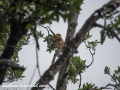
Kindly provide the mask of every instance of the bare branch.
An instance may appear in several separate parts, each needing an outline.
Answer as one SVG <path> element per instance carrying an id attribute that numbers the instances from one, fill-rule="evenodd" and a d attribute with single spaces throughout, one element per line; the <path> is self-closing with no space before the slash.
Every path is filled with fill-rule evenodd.
<path id="1" fill-rule="evenodd" d="M 56 34 L 51 30 L 49 26 L 46 27 L 42 25 L 39 26 L 41 26 L 47 30 L 48 31 L 48 35 L 49 35 L 49 31 L 54 35 Z"/>
<path id="2" fill-rule="evenodd" d="M 40 69 L 38 56 L 39 45 L 38 40 L 36 33 L 37 24 L 36 23 L 38 15 L 37 14 L 37 10 L 38 8 L 36 3 L 35 5 L 35 18 L 34 23 L 33 36 L 36 42 L 36 47 L 35 45 L 36 53 L 36 65 L 37 63 L 36 68 L 37 66 L 39 76 L 41 77 Z"/>
<path id="3" fill-rule="evenodd" d="M 81 73 L 79 73 L 80 78 L 79 82 L 80 80 L 79 85 L 79 90 L 81 86 L 81 79 L 82 81 Z"/>
<path id="4" fill-rule="evenodd" d="M 39 26 L 41 26 L 47 30 L 49 36 L 49 29 L 46 27 L 42 25 Z"/>
<path id="5" fill-rule="evenodd" d="M 34 71 L 32 75 L 28 85 L 30 85 L 32 81 L 36 71 L 37 67 L 35 65 Z M 29 87 L 26 89 L 29 90 Z"/>
<path id="6" fill-rule="evenodd" d="M 52 85 L 48 84 L 53 90 L 55 90 Z"/>
<path id="7" fill-rule="evenodd" d="M 47 26 L 53 35 L 55 35 L 55 33 L 51 30 L 49 26 Z"/>
<path id="8" fill-rule="evenodd" d="M 84 67 L 87 67 L 88 68 L 93 64 L 94 60 L 95 50 L 97 49 L 93 48 L 93 54 L 92 52 L 90 47 L 89 46 L 89 51 L 92 56 L 92 62 L 88 65 Z M 85 41 L 84 41 L 86 48 L 87 46 L 87 45 Z"/>

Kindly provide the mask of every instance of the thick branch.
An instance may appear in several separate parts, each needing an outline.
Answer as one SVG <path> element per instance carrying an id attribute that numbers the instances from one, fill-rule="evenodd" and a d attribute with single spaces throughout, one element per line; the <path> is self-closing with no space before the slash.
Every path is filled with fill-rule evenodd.
<path id="1" fill-rule="evenodd" d="M 17 20 L 15 19 L 16 9 L 14 9 L 10 12 L 12 12 L 12 16 L 10 16 L 8 22 L 9 20 L 10 26 L 10 34 L 8 39 L 4 50 L 0 57 L 1 61 L 3 59 L 10 59 L 13 54 L 14 54 L 15 48 L 18 42 L 22 37 L 24 35 L 28 32 L 27 31 L 25 28 L 27 24 L 27 22 L 25 22 L 21 23 L 21 15 L 19 18 L 20 20 Z M 8 66 L 0 65 L 0 84 L 2 84 L 4 80 L 6 71 L 7 71 Z M 16 7 L 18 4 L 19 3 L 15 1 L 9 6 L 12 7 Z"/>
<path id="2" fill-rule="evenodd" d="M 82 27 L 76 35 L 74 39 L 73 39 L 69 42 L 67 44 L 67 48 L 66 46 L 62 54 L 58 60 L 46 71 L 45 72 L 42 76 L 37 82 L 37 85 L 39 82 L 39 85 L 44 85 L 48 84 L 51 80 L 53 80 L 56 73 L 70 60 L 74 53 L 76 53 L 78 46 L 84 41 L 84 37 L 86 33 L 90 31 L 94 26 L 94 24 L 100 17 L 101 19 L 101 15 L 97 15 L 98 12 L 104 12 L 109 13 L 108 10 L 114 10 L 118 7 L 119 5 L 120 7 L 120 2 L 118 1 L 114 1 L 116 2 L 110 1 L 113 3 L 117 5 L 117 7 L 116 6 L 115 8 L 113 4 L 110 4 L 110 2 L 105 5 L 104 8 L 108 8 L 104 10 L 103 8 L 100 9 L 94 12 L 86 21 Z M 32 90 L 35 90 L 39 87 L 33 87 Z M 114 9 L 112 8 L 114 7 Z"/>
<path id="3" fill-rule="evenodd" d="M 15 48 L 18 42 L 22 37 L 23 35 L 27 33 L 27 30 L 25 30 L 26 23 L 22 23 L 20 27 L 18 27 L 19 24 L 15 21 L 14 20 L 11 24 L 11 28 L 10 35 L 8 39 L 4 50 L 0 58 L 1 59 L 10 59 L 13 54 L 14 54 Z M 5 74 L 7 70 L 7 67 L 5 66 L 0 66 L 0 83 L 1 85 L 4 79 Z"/>
<path id="4" fill-rule="evenodd" d="M 76 29 L 77 24 L 78 25 L 77 21 L 78 17 L 78 14 L 74 12 L 73 11 L 71 21 L 69 22 L 66 36 L 65 42 L 65 46 L 66 46 L 68 42 L 74 38 L 74 36 Z"/>
<path id="5" fill-rule="evenodd" d="M 18 66 L 20 65 L 15 62 L 11 60 L 3 59 L 1 60 L 0 61 L 0 66 L 3 65 L 9 67 L 10 67 L 15 70 L 24 70 L 26 69 L 22 67 L 24 66 Z"/>
<path id="6" fill-rule="evenodd" d="M 62 66 L 64 67 L 60 70 L 57 83 L 56 88 L 56 90 L 66 90 L 67 86 L 66 83 L 67 85 L 67 79 L 68 73 L 67 75 L 68 69 L 68 67 L 71 61 L 71 57 L 66 64 L 64 65 L 66 66 Z M 65 47 L 66 47 L 68 42 L 74 38 L 74 36 L 76 29 L 77 24 L 78 14 L 74 12 L 75 13 L 71 13 L 73 14 L 72 17 L 72 18 L 69 24 L 68 23 L 68 28 L 65 42 Z"/>

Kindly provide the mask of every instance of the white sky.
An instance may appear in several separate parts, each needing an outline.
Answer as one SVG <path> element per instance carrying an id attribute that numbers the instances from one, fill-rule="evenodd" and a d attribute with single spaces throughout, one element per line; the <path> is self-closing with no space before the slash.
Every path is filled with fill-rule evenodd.
<path id="1" fill-rule="evenodd" d="M 115 39 L 111 40 L 110 39 L 106 39 L 105 43 L 102 45 L 99 44 L 96 48 L 96 53 L 94 57 L 95 60 L 93 64 L 86 72 L 82 74 L 82 84 L 87 82 L 96 84 L 96 86 L 104 86 L 109 83 L 111 82 L 111 81 L 110 77 L 104 74 L 104 68 L 106 65 L 110 67 L 111 68 L 111 72 L 116 69 L 120 62 L 119 60 L 120 58 L 119 54 L 120 52 L 119 42 Z M 36 59 L 35 46 L 33 43 L 32 45 L 27 45 L 22 47 L 24 48 L 19 52 L 20 65 L 23 65 L 28 68 L 27 69 L 24 73 L 25 79 L 24 77 L 23 81 L 19 80 L 19 81 L 13 83 L 13 85 L 28 85 L 29 82 L 33 73 L 36 63 Z M 109 1 L 110 0 L 85 0 L 83 5 L 82 6 L 82 10 L 80 13 L 78 20 L 77 32 L 81 27 L 85 21 L 95 10 L 99 8 L 103 5 Z M 39 61 L 41 73 L 41 74 L 45 73 L 43 72 L 48 69 L 51 63 L 54 53 L 55 52 L 50 53 L 46 52 L 46 43 L 43 42 L 43 38 L 39 40 L 40 46 L 39 57 Z M 65 37 L 67 29 L 67 23 L 64 23 L 62 19 L 61 18 L 59 23 L 55 22 L 53 22 L 53 24 L 49 27 L 56 33 L 61 33 L 64 39 L 65 39 Z M 79 53 L 78 54 L 82 59 L 87 60 L 87 64 L 90 64 L 92 59 L 91 54 L 90 56 L 89 50 L 86 50 L 86 48 L 84 44 L 81 44 L 78 49 Z M 100 29 L 98 28 L 93 28 L 90 33 L 94 36 L 90 39 L 92 40 L 96 40 L 96 39 L 100 40 Z M 67 90 L 77 90 L 78 86 L 78 84 L 74 85 L 75 84 L 69 84 L 67 88 Z M 49 83 L 52 85 L 55 89 L 56 87 L 57 74 L 54 79 L 54 80 Z M 39 78 L 38 73 L 37 71 L 32 82 L 32 86 Z M 47 32 L 46 30 L 42 28 L 38 28 L 38 30 L 42 30 L 47 36 Z M 51 88 L 47 88 L 44 90 L 52 90 Z M 103 24 L 103 21 L 101 20 L 98 22 Z M 8 88 L 1 88 L 1 90 L 5 90 Z M 26 88 L 22 88 L 22 89 L 23 90 L 27 90 Z M 21 88 L 17 88 L 17 90 L 20 90 Z M 12 88 L 10 89 L 10 88 L 8 89 L 13 90 Z M 14 89 L 16 89 L 15 87 Z"/>

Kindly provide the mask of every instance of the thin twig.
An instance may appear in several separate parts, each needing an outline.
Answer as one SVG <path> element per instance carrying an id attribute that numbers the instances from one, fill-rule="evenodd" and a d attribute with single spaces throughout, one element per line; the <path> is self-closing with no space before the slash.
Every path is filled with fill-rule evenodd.
<path id="1" fill-rule="evenodd" d="M 117 80 L 109 73 L 108 75 L 113 79 L 116 84 L 117 84 Z"/>
<path id="2" fill-rule="evenodd" d="M 47 29 L 48 32 L 48 35 L 49 35 L 49 31 L 48 28 L 42 25 L 41 26 Z M 53 88 L 53 86 L 48 83 L 48 84 L 53 90 L 56 90 Z M 37 62 L 37 67 L 38 67 L 38 69 L 39 69 L 39 66 Z M 39 72 L 40 77 L 41 77 L 41 75 L 40 72 Z M 44 82 L 44 80 L 42 80 Z M 37 70 L 40 71 L 40 70 Z M 38 54 L 38 53 L 37 54 Z M 38 55 L 37 55 L 38 56 Z M 38 61 L 38 60 L 37 60 Z M 41 78 L 42 79 L 42 78 Z"/>
<path id="3" fill-rule="evenodd" d="M 48 82 L 48 85 L 54 90 L 55 90 L 52 85 L 51 86 Z"/>
<path id="4" fill-rule="evenodd" d="M 39 26 L 41 26 L 47 30 L 48 31 L 48 35 L 49 35 L 49 31 L 52 31 L 50 32 L 54 35 L 56 34 L 51 30 L 49 26 L 46 27 L 42 25 Z M 57 50 L 56 49 L 52 60 L 51 66 L 52 65 L 53 65 L 55 61 L 56 57 Z"/>
<path id="5" fill-rule="evenodd" d="M 36 26 L 37 16 L 37 4 L 35 4 L 35 7 L 36 11 L 35 9 L 35 14 L 34 27 L 33 32 L 33 36 L 35 40 L 37 49 L 39 50 L 39 46 L 38 39 L 36 32 L 37 24 Z"/>
<path id="6" fill-rule="evenodd" d="M 37 66 L 36 67 L 38 68 L 38 72 L 41 79 L 41 75 L 39 65 L 38 52 L 37 46 L 40 45 L 36 43 L 36 54 Z M 36 30 L 36 26 L 37 14 L 37 3 L 36 6 L 36 11 L 35 16 L 36 20 L 35 18 L 35 23 L 34 32 Z M 52 86 L 48 83 L 49 86 L 54 90 L 55 90 Z M 49 35 L 49 30 L 48 33 Z M 41 24 L 41 26 L 42 26 L 42 25 Z M 43 27 L 44 27 L 44 26 L 43 25 Z M 36 38 L 35 37 L 35 39 L 36 39 Z M 37 39 L 37 41 L 38 41 L 38 40 Z"/>
<path id="7" fill-rule="evenodd" d="M 79 86 L 79 90 L 81 86 L 81 79 L 82 81 L 81 73 L 79 73 L 80 78 L 79 82 L 80 80 Z"/>
<path id="8" fill-rule="evenodd" d="M 47 26 L 53 35 L 55 35 L 55 33 L 51 30 L 49 26 Z"/>
<path id="9" fill-rule="evenodd" d="M 94 60 L 95 49 L 92 50 L 94 51 L 93 54 L 90 47 L 89 50 L 89 51 L 92 56 L 92 62 L 88 65 L 84 67 L 87 67 L 88 68 L 93 64 Z M 85 41 L 84 41 L 86 48 L 87 46 L 87 45 Z"/>
<path id="10" fill-rule="evenodd" d="M 40 24 L 40 26 L 41 26 L 47 30 L 49 36 L 49 29 L 46 27 Z"/>
<path id="11" fill-rule="evenodd" d="M 120 83 L 116 84 L 109 84 L 111 83 L 108 84 L 104 87 L 100 87 L 100 89 L 106 89 L 107 88 L 108 89 L 107 87 L 110 86 L 116 87 L 115 88 L 119 86 L 120 88 Z M 110 89 L 112 88 L 109 88 L 109 90 Z"/>
<path id="12" fill-rule="evenodd" d="M 93 54 L 91 51 L 91 49 L 89 49 L 90 52 L 92 56 L 92 62 L 86 67 L 88 68 L 92 65 L 94 61 L 94 58 L 95 50 Z"/>
<path id="13" fill-rule="evenodd" d="M 35 14 L 34 27 L 32 30 L 33 34 L 33 36 L 35 40 L 36 44 L 35 42 L 36 46 L 35 44 L 36 52 L 36 62 L 37 64 L 34 70 L 33 74 L 29 83 L 30 84 L 31 83 L 35 73 L 35 72 L 37 68 L 40 78 L 41 76 L 39 66 L 38 54 L 39 46 L 38 39 L 36 33 L 36 29 L 37 25 L 36 27 L 37 15 L 37 6 L 35 6 L 36 11 Z M 28 87 L 28 89 L 29 89 L 29 88 Z"/>
<path id="14" fill-rule="evenodd" d="M 32 81 L 36 71 L 37 67 L 35 65 L 35 68 L 31 78 L 28 85 L 30 85 Z M 26 89 L 29 90 L 29 87 Z"/>
<path id="15" fill-rule="evenodd" d="M 35 18 L 34 27 L 33 31 L 34 29 L 33 35 L 35 39 L 36 43 L 36 57 L 37 65 L 36 66 L 38 69 L 39 76 L 41 77 L 41 75 L 39 65 L 38 52 L 39 47 L 38 38 L 36 36 L 36 30 L 37 24 L 36 26 L 37 16 L 37 7 L 38 9 L 37 4 L 35 4 L 35 11 L 36 9 L 35 14 Z"/>

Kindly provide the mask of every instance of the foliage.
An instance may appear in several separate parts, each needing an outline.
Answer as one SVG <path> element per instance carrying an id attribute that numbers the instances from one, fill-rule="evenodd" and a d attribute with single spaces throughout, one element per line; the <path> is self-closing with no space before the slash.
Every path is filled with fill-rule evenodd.
<path id="1" fill-rule="evenodd" d="M 81 9 L 80 6 L 83 2 L 83 0 L 0 0 L 0 46 L 0 53 L 1 55 L 4 50 L 8 39 L 10 37 L 11 25 L 10 21 L 11 17 L 14 17 L 17 22 L 28 22 L 26 27 L 24 28 L 29 31 L 27 32 L 28 33 L 24 36 L 22 38 L 18 43 L 15 50 L 14 54 L 12 57 L 12 58 L 17 64 L 19 61 L 18 52 L 21 50 L 23 45 L 28 45 L 29 41 L 29 40 L 33 35 L 34 33 L 33 28 L 35 28 L 35 25 L 40 26 L 43 24 L 52 24 L 53 21 L 55 21 L 59 22 L 60 17 L 61 18 L 65 21 L 64 22 L 68 21 L 68 24 L 70 21 L 72 16 L 72 12 L 74 11 L 78 13 Z M 84 38 L 84 42 L 87 49 L 89 49 L 91 56 L 92 56 L 92 60 L 91 64 L 87 65 L 86 64 L 86 60 L 81 59 L 80 56 L 73 56 L 71 62 L 69 66 L 68 75 L 68 81 L 69 81 L 75 84 L 76 83 L 80 80 L 79 89 L 77 90 L 84 90 L 96 88 L 95 85 L 96 84 L 89 83 L 91 84 L 87 83 L 83 84 L 82 89 L 80 86 L 81 86 L 81 74 L 85 72 L 87 68 L 89 68 L 92 64 L 94 60 L 95 48 L 97 45 L 99 43 L 103 44 L 107 37 L 111 39 L 116 38 L 119 40 L 117 36 L 120 34 L 120 15 L 114 16 L 114 14 L 118 13 L 117 11 L 106 15 L 103 17 L 104 21 L 104 25 L 100 33 L 101 35 L 101 37 L 100 42 L 98 40 L 92 41 L 87 41 L 93 36 L 88 32 Z M 47 42 L 47 51 L 50 52 L 56 49 L 55 45 L 53 43 L 54 39 L 52 39 L 55 37 L 49 34 L 46 36 L 44 36 L 44 32 L 43 34 L 41 29 L 41 31 L 37 31 L 36 29 L 36 33 L 37 39 L 42 38 L 44 39 L 44 42 Z M 115 73 L 111 74 L 110 72 L 110 68 L 106 66 L 104 70 L 104 73 L 110 76 L 112 81 L 116 84 L 112 86 L 116 89 L 120 89 L 120 87 L 116 85 L 119 83 L 120 83 L 120 68 L 118 65 L 118 69 L 113 72 Z M 16 80 L 21 79 L 24 77 L 22 71 L 15 70 L 11 70 L 11 68 L 9 68 L 5 76 L 7 80 L 5 80 L 10 82 L 14 81 L 18 81 Z M 107 21 L 111 21 L 110 22 L 108 25 Z M 77 77 L 77 76 L 80 76 L 79 80 Z M 19 28 L 16 29 L 19 30 Z M 93 51 L 93 52 L 91 51 L 92 49 Z M 15 11 L 14 13 L 12 12 Z M 95 89 L 98 90 L 100 89 Z"/>
<path id="2" fill-rule="evenodd" d="M 71 62 L 69 66 L 68 73 L 68 81 L 69 81 L 75 84 L 78 83 L 79 80 L 79 88 L 78 90 L 85 90 L 90 89 L 93 90 L 91 89 L 95 88 L 95 84 L 90 84 L 92 83 L 88 84 L 90 83 L 83 84 L 82 89 L 81 86 L 81 81 L 82 75 L 80 75 L 86 71 L 86 69 L 87 69 L 91 66 L 94 60 L 94 56 L 95 52 L 96 49 L 95 49 L 98 44 L 99 43 L 101 43 L 97 40 L 93 41 L 87 41 L 93 36 L 89 34 L 91 33 L 88 32 L 85 36 L 84 42 L 87 50 L 88 48 L 92 57 L 92 61 L 91 64 L 87 65 L 86 64 L 86 60 L 83 60 L 79 57 L 81 56 L 73 56 L 71 60 Z M 81 78 L 78 79 L 77 75 L 78 76 Z M 97 90 L 99 90 L 98 88 Z"/>
<path id="3" fill-rule="evenodd" d="M 44 42 L 47 42 L 47 50 L 49 53 L 56 49 L 54 42 L 54 38 L 56 38 L 54 36 L 49 34 L 49 35 L 44 38 Z"/>
<path id="4" fill-rule="evenodd" d="M 101 31 L 100 34 L 101 32 L 101 44 L 103 44 L 106 38 L 106 36 L 111 39 L 115 38 L 116 36 L 120 34 L 120 15 L 115 16 L 113 15 L 108 17 L 106 16 L 104 19 L 104 27 Z M 107 22 L 110 21 L 110 22 L 108 25 Z"/>
<path id="5" fill-rule="evenodd" d="M 65 21 L 69 21 L 71 17 L 71 13 L 69 13 L 73 10 L 77 12 L 81 11 L 80 10 L 80 5 L 82 4 L 82 0 L 35 0 L 37 1 L 31 0 L 0 0 L 0 35 L 0 53 L 2 53 L 4 49 L 8 38 L 10 34 L 10 21 L 8 21 L 12 18 L 10 17 L 14 17 L 17 21 L 25 22 L 29 22 L 26 27 L 27 31 L 28 30 L 27 34 L 23 37 L 22 38 L 18 43 L 16 47 L 15 53 L 12 57 L 13 60 L 14 58 L 14 61 L 19 62 L 18 52 L 21 50 L 23 45 L 28 45 L 30 37 L 34 34 L 33 33 L 34 23 L 36 22 L 37 25 L 46 24 L 46 23 L 51 24 L 52 24 L 52 21 L 56 21 L 58 22 L 60 17 Z M 55 49 L 54 45 L 51 42 L 50 44 L 51 40 L 49 36 L 44 37 L 44 34 L 40 31 L 38 32 L 37 30 L 36 34 L 38 39 L 40 38 L 44 38 L 44 41 L 48 43 L 48 46 L 47 51 L 51 52 L 51 51 Z M 6 74 L 8 78 L 12 75 L 17 75 L 18 71 L 13 72 L 9 69 L 7 73 L 9 73 L 9 77 L 8 76 L 8 74 Z M 18 76 L 18 80 L 20 76 L 21 75 L 22 77 L 22 74 L 20 74 Z"/>
<path id="6" fill-rule="evenodd" d="M 84 85 L 83 83 L 83 87 L 82 90 L 87 90 L 88 89 L 92 90 L 95 84 L 90 83 L 89 85 L 89 83 L 85 83 Z"/>
<path id="7" fill-rule="evenodd" d="M 120 82 L 120 67 L 119 65 L 116 71 L 115 69 L 113 74 L 111 74 L 110 69 L 107 65 L 104 70 L 104 73 L 110 76 L 112 81 L 116 84 L 112 86 L 115 88 L 113 89 L 115 89 L 119 90 L 120 88 L 119 84 Z M 117 84 L 118 84 L 118 85 L 117 86 Z"/>
<path id="8" fill-rule="evenodd" d="M 69 80 L 73 83 L 75 84 L 79 79 L 77 79 L 77 75 L 81 74 L 82 73 L 86 70 L 86 66 L 85 68 L 86 64 L 85 66 L 86 60 L 83 60 L 79 57 L 81 56 L 73 56 L 71 62 L 70 66 L 69 64 L 68 76 L 68 80 Z"/>
<path id="9" fill-rule="evenodd" d="M 13 70 L 15 71 L 11 70 L 11 69 L 10 67 L 6 73 L 6 77 L 5 75 L 6 79 L 5 82 L 11 82 L 19 80 L 18 79 L 22 80 L 22 78 L 26 77 L 24 76 L 23 75 L 23 71 L 17 70 Z"/>

